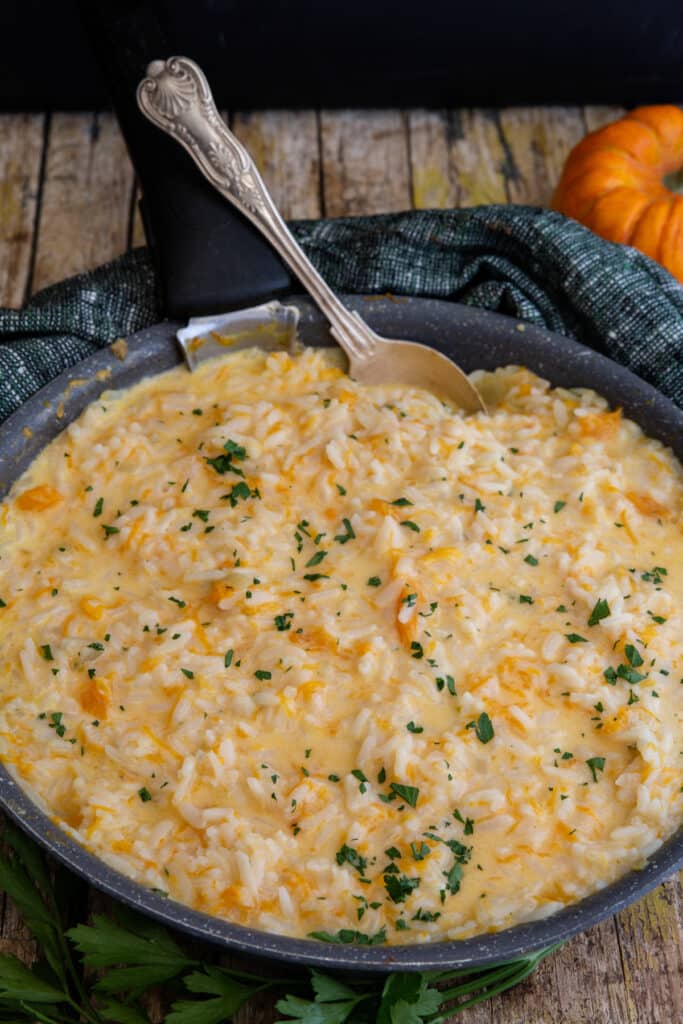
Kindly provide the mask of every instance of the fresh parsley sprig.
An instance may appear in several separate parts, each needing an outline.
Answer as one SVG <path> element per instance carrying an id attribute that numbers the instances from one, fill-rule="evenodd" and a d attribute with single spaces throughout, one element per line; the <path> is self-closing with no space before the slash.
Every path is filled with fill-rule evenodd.
<path id="1" fill-rule="evenodd" d="M 280 1020 L 316 1024 L 445 1024 L 454 1014 L 502 992 L 526 978 L 551 949 L 476 972 L 465 970 L 425 973 L 394 973 L 384 980 L 361 976 L 343 981 L 312 969 L 300 978 L 264 977 L 207 963 L 190 957 L 164 927 L 120 905 L 111 915 L 94 915 L 91 922 L 64 930 L 75 879 L 60 866 L 50 870 L 38 848 L 11 825 L 2 834 L 9 852 L 0 856 L 0 888 L 10 896 L 37 943 L 38 957 L 30 967 L 10 954 L 0 954 L 0 1022 L 30 1024 L 151 1024 L 142 999 L 151 988 L 161 989 L 168 1009 L 163 1024 L 227 1024 L 242 1006 L 266 991 L 278 992 Z"/>

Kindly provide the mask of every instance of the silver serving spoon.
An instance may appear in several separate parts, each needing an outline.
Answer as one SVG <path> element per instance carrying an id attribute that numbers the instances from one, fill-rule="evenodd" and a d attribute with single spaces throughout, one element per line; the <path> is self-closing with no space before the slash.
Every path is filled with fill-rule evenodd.
<path id="1" fill-rule="evenodd" d="M 372 384 L 398 383 L 421 387 L 443 396 L 467 412 L 487 411 L 480 394 L 461 369 L 443 354 L 425 345 L 410 341 L 385 339 L 373 332 L 358 314 L 347 309 L 314 268 L 288 229 L 247 151 L 226 126 L 216 108 L 207 80 L 199 67 L 188 58 L 175 57 L 149 64 L 146 77 L 138 86 L 137 97 L 139 108 L 156 125 L 178 141 L 191 155 L 204 175 L 216 189 L 254 223 L 298 278 L 329 321 L 332 335 L 349 358 L 349 375 L 360 382 Z"/>

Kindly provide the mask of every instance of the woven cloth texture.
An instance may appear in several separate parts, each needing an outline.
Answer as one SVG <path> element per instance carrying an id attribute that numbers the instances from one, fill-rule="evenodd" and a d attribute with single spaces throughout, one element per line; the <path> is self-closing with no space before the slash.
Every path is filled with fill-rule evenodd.
<path id="1" fill-rule="evenodd" d="M 521 206 L 490 206 L 466 210 L 427 211 L 293 223 L 293 232 L 312 261 L 335 290 L 359 293 L 390 293 L 438 297 L 505 313 L 575 338 L 617 360 L 683 407 L 683 288 L 662 267 L 633 249 L 608 243 L 576 223 L 548 210 Z M 0 421 L 60 372 L 119 337 L 126 336 L 161 319 L 154 271 L 148 250 L 138 249 L 96 270 L 73 277 L 34 295 L 22 311 L 0 310 Z"/>

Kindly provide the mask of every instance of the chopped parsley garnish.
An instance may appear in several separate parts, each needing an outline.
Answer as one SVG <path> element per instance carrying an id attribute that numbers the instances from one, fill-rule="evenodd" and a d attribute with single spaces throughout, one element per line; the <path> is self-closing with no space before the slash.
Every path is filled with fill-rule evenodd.
<path id="1" fill-rule="evenodd" d="M 427 911 L 420 907 L 410 920 L 416 921 L 429 922 L 433 922 L 439 919 L 442 913 L 438 912 L 433 912 Z"/>
<path id="2" fill-rule="evenodd" d="M 633 644 L 625 644 L 625 654 L 631 666 L 636 668 L 643 665 L 643 659 L 638 650 Z"/>
<path id="3" fill-rule="evenodd" d="M 384 884 L 391 901 L 397 904 L 405 902 L 406 898 L 420 885 L 420 878 L 410 878 L 405 875 L 391 873 L 384 875 Z"/>
<path id="4" fill-rule="evenodd" d="M 277 631 L 286 631 L 290 629 L 291 625 L 291 621 L 295 614 L 291 612 L 285 612 L 287 613 L 280 614 L 274 617 L 274 621 Z"/>
<path id="5" fill-rule="evenodd" d="M 192 517 L 200 519 L 202 522 L 207 523 L 210 515 L 210 511 L 201 509 L 195 509 L 192 513 Z"/>
<path id="6" fill-rule="evenodd" d="M 453 817 L 458 821 L 464 825 L 464 835 L 469 835 L 473 834 L 474 828 L 474 820 L 468 817 L 464 819 L 458 809 L 453 811 Z"/>
<path id="7" fill-rule="evenodd" d="M 347 492 L 345 488 L 341 485 L 337 483 L 336 486 L 340 495 L 345 496 Z"/>
<path id="8" fill-rule="evenodd" d="M 238 461 L 243 461 L 246 457 L 246 451 L 244 447 L 229 439 L 224 445 L 224 449 L 225 453 L 212 458 L 206 458 L 205 461 L 218 473 L 222 475 L 228 472 L 232 472 L 240 476 L 244 475 L 241 469 L 233 465 L 233 460 Z"/>
<path id="9" fill-rule="evenodd" d="M 50 644 L 39 645 L 39 651 L 43 659 L 47 661 L 53 661 L 54 659 Z"/>
<path id="10" fill-rule="evenodd" d="M 324 574 L 320 573 L 311 573 L 307 574 L 304 574 L 303 579 L 308 581 L 313 582 L 323 579 L 330 579 L 329 575 Z"/>
<path id="11" fill-rule="evenodd" d="M 234 650 L 231 648 L 225 653 L 224 660 L 224 667 L 229 668 L 232 662 L 234 654 Z"/>
<path id="12" fill-rule="evenodd" d="M 351 774 L 360 782 L 359 789 L 362 795 L 367 791 L 367 786 L 368 780 L 364 773 L 359 769 L 352 769 Z"/>
<path id="13" fill-rule="evenodd" d="M 430 847 L 426 843 L 422 842 L 418 844 L 417 842 L 411 842 L 410 847 L 413 858 L 417 861 L 421 861 L 430 855 L 431 851 Z"/>
<path id="14" fill-rule="evenodd" d="M 7 607 L 6 603 L 1 597 L 0 599 L 0 608 L 4 608 Z"/>
<path id="15" fill-rule="evenodd" d="M 662 577 L 668 575 L 667 569 L 656 565 L 651 571 L 648 571 L 641 574 L 641 579 L 646 582 L 650 582 L 657 586 L 661 586 L 662 582 Z"/>
<path id="16" fill-rule="evenodd" d="M 604 771 L 605 761 L 605 757 L 592 757 L 585 762 L 589 768 L 594 782 L 598 782 L 597 772 L 601 772 Z"/>
<path id="17" fill-rule="evenodd" d="M 540 563 L 537 558 L 530 554 L 524 558 L 524 562 L 532 566 L 536 566 Z"/>
<path id="18" fill-rule="evenodd" d="M 374 576 L 367 579 L 367 585 L 373 587 L 379 587 L 381 584 L 381 580 L 379 576 Z"/>
<path id="19" fill-rule="evenodd" d="M 522 604 L 530 604 L 530 605 L 534 604 L 534 600 L 532 596 L 523 594 L 519 594 L 519 603 Z"/>
<path id="20" fill-rule="evenodd" d="M 461 863 L 455 862 L 448 872 L 442 872 L 446 878 L 446 887 L 451 894 L 455 894 L 459 891 L 463 873 Z"/>
<path id="21" fill-rule="evenodd" d="M 416 641 L 412 641 L 410 647 L 411 652 L 412 652 L 411 656 L 416 659 L 421 659 L 424 657 L 424 653 L 422 645 Z"/>
<path id="22" fill-rule="evenodd" d="M 102 528 L 105 535 L 105 539 L 111 536 L 120 532 L 118 527 L 102 524 Z"/>
<path id="23" fill-rule="evenodd" d="M 326 556 L 327 556 L 328 552 L 321 550 L 315 552 L 313 556 L 304 564 L 306 568 L 315 566 L 321 563 Z"/>
<path id="24" fill-rule="evenodd" d="M 272 673 L 267 670 L 263 670 L 259 669 L 254 672 L 255 678 L 259 680 L 270 680 L 272 677 Z"/>
<path id="25" fill-rule="evenodd" d="M 482 712 L 476 722 L 473 721 L 467 724 L 466 729 L 474 728 L 476 736 L 481 743 L 486 744 L 494 737 L 494 729 L 491 720 L 486 712 Z"/>
<path id="26" fill-rule="evenodd" d="M 370 935 L 356 930 L 348 929 L 342 929 L 334 933 L 323 931 L 316 931 L 308 933 L 308 936 L 323 942 L 337 944 L 371 946 L 385 943 L 387 940 L 386 931 L 386 927 L 382 927 L 376 934 Z"/>
<path id="27" fill-rule="evenodd" d="M 335 535 L 334 540 L 341 544 L 345 544 L 356 536 L 350 521 L 348 518 L 343 518 L 342 523 L 346 533 Z"/>
<path id="28" fill-rule="evenodd" d="M 186 608 L 186 602 L 174 596 L 170 596 L 168 599 L 169 601 L 174 603 L 180 608 Z"/>
<path id="29" fill-rule="evenodd" d="M 415 808 L 417 804 L 419 796 L 419 788 L 398 783 L 392 782 L 389 787 L 392 793 L 393 793 L 412 807 Z"/>
<path id="30" fill-rule="evenodd" d="M 50 717 L 49 728 L 55 729 L 56 734 L 61 738 L 65 737 L 66 727 L 62 722 L 63 714 L 62 712 L 51 712 Z"/>
<path id="31" fill-rule="evenodd" d="M 408 520 L 400 521 L 400 525 L 406 527 L 414 532 L 421 532 L 419 527 L 415 522 Z"/>
<path id="32" fill-rule="evenodd" d="M 482 503 L 478 496 L 475 500 L 474 510 L 476 512 L 474 513 L 483 512 L 486 510 L 486 506 Z"/>
<path id="33" fill-rule="evenodd" d="M 556 514 L 560 512 L 565 506 L 567 502 L 560 500 L 555 502 L 553 510 Z"/>
<path id="34" fill-rule="evenodd" d="M 666 623 L 667 619 L 662 616 L 653 614 L 649 609 L 646 613 L 651 617 L 652 621 L 658 624 L 662 624 Z"/>
<path id="35" fill-rule="evenodd" d="M 103 501 L 104 501 L 103 497 L 99 497 L 96 502 L 92 513 L 93 517 L 99 517 L 103 510 Z"/>
<path id="36" fill-rule="evenodd" d="M 356 850 L 346 844 L 345 843 L 336 854 L 336 860 L 338 865 L 348 864 L 358 872 L 360 876 L 364 876 L 367 865 L 367 860 Z"/>
<path id="37" fill-rule="evenodd" d="M 194 679 L 194 673 L 190 670 L 185 668 L 181 668 L 181 671 L 186 678 L 190 679 Z"/>
<path id="38" fill-rule="evenodd" d="M 402 507 L 411 506 L 414 504 L 410 500 L 404 497 L 401 497 L 391 502 L 392 505 Z"/>
<path id="39" fill-rule="evenodd" d="M 610 616 L 611 612 L 610 611 L 609 605 L 606 599 L 600 598 L 596 603 L 592 611 L 588 620 L 588 626 L 591 627 L 597 625 L 602 620 Z"/>
<path id="40" fill-rule="evenodd" d="M 412 720 L 408 722 L 406 727 L 408 731 L 414 734 L 419 734 L 424 732 L 424 728 L 418 725 Z"/>
<path id="41" fill-rule="evenodd" d="M 643 681 L 647 676 L 626 665 L 622 664 L 618 666 L 616 673 L 618 677 L 633 685 L 637 684 Z"/>
<path id="42" fill-rule="evenodd" d="M 146 787 L 142 787 L 138 792 L 139 797 L 142 802 L 147 802 L 152 800 L 152 795 Z"/>
<path id="43" fill-rule="evenodd" d="M 565 634 L 566 639 L 572 644 L 579 643 L 588 643 L 587 639 L 575 633 L 571 633 L 569 634 Z"/>
<path id="44" fill-rule="evenodd" d="M 442 691 L 446 685 L 449 692 L 453 696 L 457 696 L 454 679 L 451 675 L 446 675 L 445 678 L 441 677 L 437 677 L 435 681 L 437 690 Z"/>
<path id="45" fill-rule="evenodd" d="M 221 498 L 229 501 L 231 507 L 236 507 L 240 500 L 246 500 L 250 498 L 261 498 L 258 489 L 250 489 L 248 485 L 245 481 L 240 481 L 232 487 L 231 491 Z"/>

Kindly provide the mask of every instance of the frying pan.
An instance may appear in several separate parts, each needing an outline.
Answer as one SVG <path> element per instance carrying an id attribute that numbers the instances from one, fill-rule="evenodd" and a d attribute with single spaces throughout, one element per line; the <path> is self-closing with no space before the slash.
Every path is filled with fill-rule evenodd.
<path id="1" fill-rule="evenodd" d="M 174 928 L 237 951 L 322 967 L 373 971 L 422 970 L 484 966 L 558 943 L 610 916 L 648 892 L 683 864 L 683 827 L 661 847 L 641 871 L 633 871 L 593 895 L 542 920 L 465 940 L 385 947 L 339 946 L 262 932 L 202 914 L 135 883 L 98 860 L 52 821 L 0 765 L 0 807 L 45 849 L 93 885 Z M 112 79 L 123 104 L 117 107 L 136 165 L 154 203 L 147 210 L 148 221 L 169 245 L 157 259 L 171 314 L 216 312 L 283 294 L 290 286 L 288 274 L 247 224 L 204 185 L 184 153 L 145 124 L 130 100 L 149 57 L 174 50 L 160 47 L 159 32 L 138 32 L 130 43 L 130 28 L 117 23 L 115 44 L 125 57 L 130 95 L 122 85 L 126 80 L 119 67 Z M 521 363 L 560 387 L 591 387 L 683 458 L 683 413 L 654 389 L 617 364 L 570 339 L 506 317 L 437 300 L 411 298 L 383 299 L 346 295 L 348 306 L 361 312 L 375 330 L 392 337 L 418 339 L 455 359 L 467 371 Z M 128 355 L 122 362 L 108 349 L 101 350 L 66 372 L 31 399 L 0 427 L 0 499 L 45 445 L 106 389 L 125 387 L 177 365 L 182 359 L 174 336 L 179 324 L 170 319 L 128 338 Z M 304 344 L 318 346 L 332 344 L 324 319 L 305 298 L 288 299 L 301 311 L 299 334 Z M 191 236 L 199 220 L 202 237 L 207 225 L 214 227 L 208 245 L 182 244 L 184 224 Z M 164 166 L 161 153 L 167 152 L 171 171 L 160 179 L 164 203 L 150 186 Z M 100 46 L 104 28 L 111 34 L 115 15 L 96 24 Z M 178 209 L 179 218 L 166 216 Z"/>

